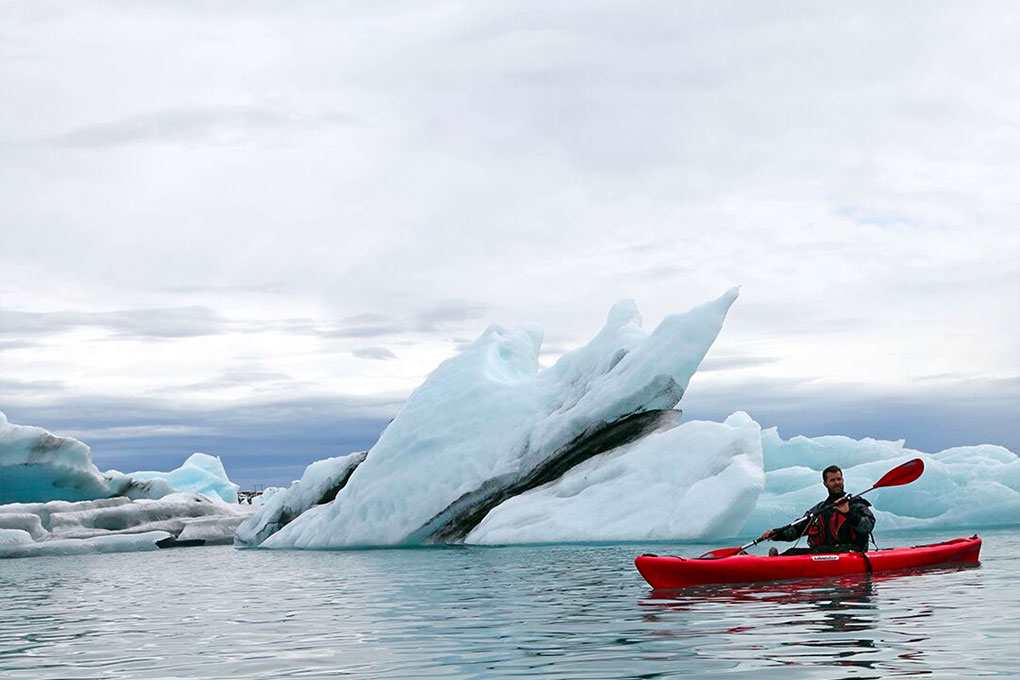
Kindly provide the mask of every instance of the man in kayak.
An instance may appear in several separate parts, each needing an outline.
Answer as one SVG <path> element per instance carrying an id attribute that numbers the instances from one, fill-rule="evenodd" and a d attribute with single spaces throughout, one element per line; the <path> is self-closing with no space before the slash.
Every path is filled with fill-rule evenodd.
<path id="1" fill-rule="evenodd" d="M 833 552 L 866 551 L 871 533 L 875 525 L 875 519 L 868 501 L 862 498 L 845 499 L 843 475 L 839 467 L 832 465 L 822 471 L 823 482 L 828 492 L 828 497 L 810 509 L 807 514 L 814 516 L 811 521 L 791 524 L 763 532 L 759 540 L 795 541 L 807 534 L 809 550 L 790 549 L 783 554 L 794 554 L 806 552 Z M 769 554 L 779 554 L 774 547 Z M 842 499 L 838 504 L 832 504 Z"/>

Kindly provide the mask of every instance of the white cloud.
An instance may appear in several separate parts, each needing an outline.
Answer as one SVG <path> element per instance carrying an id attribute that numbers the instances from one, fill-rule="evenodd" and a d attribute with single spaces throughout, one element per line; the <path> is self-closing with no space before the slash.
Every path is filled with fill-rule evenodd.
<path id="1" fill-rule="evenodd" d="M 613 300 L 635 297 L 649 323 L 741 283 L 744 291 L 709 361 L 715 375 L 791 376 L 906 387 L 918 376 L 955 372 L 1002 379 L 1014 375 L 1020 336 L 1020 240 L 1015 193 L 1020 180 L 1020 129 L 1015 124 L 1020 14 L 1012 3 L 948 3 L 922 8 L 882 4 L 754 6 L 547 2 L 503 7 L 442 2 L 417 5 L 204 6 L 199 4 L 9 5 L 0 10 L 0 87 L 6 95 L 0 125 L 0 376 L 23 387 L 0 394 L 0 401 L 77 394 L 176 394 L 239 403 L 273 394 L 405 394 L 463 339 L 492 323 L 540 322 L 556 347 L 575 346 L 596 330 Z M 398 349 L 389 361 L 359 361 L 368 341 Z M 287 378 L 230 382 L 250 369 Z"/>
<path id="2" fill-rule="evenodd" d="M 384 347 L 364 347 L 352 350 L 352 354 L 356 357 L 364 359 L 379 360 L 390 360 L 398 358 L 392 351 Z"/>

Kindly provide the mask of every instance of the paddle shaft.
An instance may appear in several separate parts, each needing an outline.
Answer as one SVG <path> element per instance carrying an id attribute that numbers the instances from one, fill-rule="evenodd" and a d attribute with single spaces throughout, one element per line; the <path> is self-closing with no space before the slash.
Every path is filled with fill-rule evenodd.
<path id="1" fill-rule="evenodd" d="M 839 505 L 844 502 L 848 502 L 855 498 L 858 498 L 878 487 L 873 486 L 865 491 L 855 495 L 850 494 L 846 494 L 838 499 L 828 503 L 814 513 L 808 513 L 791 523 L 790 526 L 796 526 L 805 522 L 809 522 L 824 511 L 831 507 Z"/>

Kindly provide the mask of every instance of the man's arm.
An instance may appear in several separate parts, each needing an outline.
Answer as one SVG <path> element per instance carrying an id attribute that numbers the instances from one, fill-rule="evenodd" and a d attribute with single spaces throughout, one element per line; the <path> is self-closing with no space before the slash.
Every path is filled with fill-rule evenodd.
<path id="1" fill-rule="evenodd" d="M 791 524 L 781 527 L 769 530 L 766 537 L 768 540 L 779 541 L 785 541 L 789 542 L 798 540 L 803 534 L 807 525 L 806 521 L 796 525 Z"/>
<path id="2" fill-rule="evenodd" d="M 759 538 L 760 540 L 791 541 L 795 541 L 807 534 L 807 531 L 812 522 L 802 518 L 793 523 L 764 532 Z M 815 515 L 826 505 L 825 501 L 817 504 L 807 511 L 804 517 Z"/>
<path id="3" fill-rule="evenodd" d="M 865 536 L 869 535 L 874 528 L 876 521 L 867 501 L 861 500 L 852 504 L 846 517 L 846 520 L 853 529 L 858 533 Z"/>

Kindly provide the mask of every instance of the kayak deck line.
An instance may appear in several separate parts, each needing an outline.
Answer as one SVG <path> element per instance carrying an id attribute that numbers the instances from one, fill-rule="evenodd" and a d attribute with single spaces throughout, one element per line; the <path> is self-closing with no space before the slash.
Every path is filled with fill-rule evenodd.
<path id="1" fill-rule="evenodd" d="M 978 564 L 982 540 L 976 534 L 970 537 L 960 537 L 937 543 L 911 546 L 886 548 L 864 552 L 827 553 L 794 555 L 764 556 L 742 554 L 723 558 L 691 558 L 645 554 L 635 557 L 635 567 L 651 586 L 658 589 L 673 589 L 715 583 L 738 583 L 838 576 L 903 570 L 954 563 Z"/>

